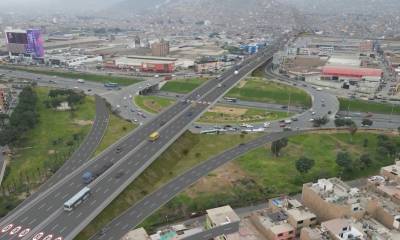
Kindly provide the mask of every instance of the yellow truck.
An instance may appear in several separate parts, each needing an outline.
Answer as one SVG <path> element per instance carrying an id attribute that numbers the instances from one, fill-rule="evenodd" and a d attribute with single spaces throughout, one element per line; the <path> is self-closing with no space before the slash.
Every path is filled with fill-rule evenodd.
<path id="1" fill-rule="evenodd" d="M 161 135 L 157 132 L 153 132 L 153 133 L 149 135 L 149 140 L 153 142 L 157 140 L 160 136 Z"/>

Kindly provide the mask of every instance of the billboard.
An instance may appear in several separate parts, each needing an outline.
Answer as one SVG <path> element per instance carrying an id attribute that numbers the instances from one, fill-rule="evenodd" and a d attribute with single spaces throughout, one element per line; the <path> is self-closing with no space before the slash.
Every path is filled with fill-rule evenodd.
<path id="1" fill-rule="evenodd" d="M 7 43 L 12 44 L 26 44 L 28 43 L 27 38 L 27 33 L 19 32 L 6 32 L 7 42 Z"/>
<path id="2" fill-rule="evenodd" d="M 41 34 L 40 30 L 36 29 L 29 29 L 31 30 L 27 30 L 27 50 L 26 48 L 27 53 L 31 53 L 34 58 L 43 58 L 44 56 L 44 41 L 41 35 Z"/>
<path id="3" fill-rule="evenodd" d="M 15 54 L 28 54 L 35 58 L 44 58 L 44 42 L 40 30 L 36 29 L 30 29 L 23 32 L 19 30 L 15 31 L 7 31 L 6 34 L 7 47 L 10 53 Z"/>

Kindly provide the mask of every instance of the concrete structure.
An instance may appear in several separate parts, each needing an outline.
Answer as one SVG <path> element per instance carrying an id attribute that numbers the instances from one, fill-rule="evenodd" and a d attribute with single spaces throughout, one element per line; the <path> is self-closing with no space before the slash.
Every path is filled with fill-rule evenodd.
<path id="1" fill-rule="evenodd" d="M 250 220 L 257 230 L 259 232 L 268 240 L 290 240 L 294 239 L 296 234 L 295 232 L 295 228 L 288 223 L 287 222 L 287 216 L 283 211 L 273 212 L 264 212 L 261 214 L 253 214 L 250 218 Z"/>
<path id="2" fill-rule="evenodd" d="M 235 222 L 240 222 L 240 218 L 239 217 L 230 206 L 225 206 L 221 207 L 207 210 L 206 223 L 206 227 L 210 229 L 213 228 L 221 226 Z M 225 235 L 214 238 L 216 240 L 234 240 L 238 239 L 238 237 L 237 233 L 232 233 L 234 234 Z"/>
<path id="3" fill-rule="evenodd" d="M 49 64 L 51 65 L 55 65 L 65 67 L 73 67 L 81 65 L 87 63 L 96 63 L 94 62 L 102 63 L 103 60 L 102 56 L 96 56 L 76 55 L 65 54 L 61 55 L 51 55 L 47 56 L 45 61 Z"/>
<path id="4" fill-rule="evenodd" d="M 384 167 L 381 168 L 380 174 L 388 180 L 393 181 L 394 181 L 400 184 L 400 161 L 398 161 L 393 165 L 392 165 Z"/>
<path id="5" fill-rule="evenodd" d="M 196 61 L 194 67 L 196 72 L 199 73 L 209 73 L 216 72 L 224 68 L 225 64 L 223 62 L 216 60 L 211 60 L 209 61 Z"/>
<path id="6" fill-rule="evenodd" d="M 321 223 L 322 228 L 326 229 L 332 239 L 337 240 L 344 240 L 365 239 L 365 236 L 362 230 L 363 229 L 358 229 L 353 223 L 351 220 L 347 219 L 337 218 L 339 219 L 334 219 L 327 221 Z"/>
<path id="7" fill-rule="evenodd" d="M 339 179 L 335 178 L 329 179 L 321 179 L 316 183 L 308 183 L 303 185 L 302 198 L 303 204 L 316 214 L 319 221 L 327 221 L 335 218 L 352 217 L 358 219 L 364 216 L 365 210 L 361 205 L 362 198 L 360 196 L 359 189 L 350 187 Z"/>
<path id="8" fill-rule="evenodd" d="M 157 57 L 145 56 L 130 56 L 126 57 L 122 57 L 114 59 L 113 65 L 118 68 L 123 69 L 129 69 L 139 71 L 147 72 L 168 73 L 175 71 L 175 64 L 178 59 L 172 58 Z"/>
<path id="9" fill-rule="evenodd" d="M 301 231 L 300 240 L 330 240 L 330 239 L 329 235 L 325 232 L 318 228 L 314 228 L 304 227 L 306 228 L 302 228 Z"/>
<path id="10" fill-rule="evenodd" d="M 157 56 L 164 57 L 168 55 L 170 51 L 170 45 L 169 41 L 166 41 L 163 39 L 158 42 L 152 43 L 151 46 L 152 54 L 153 56 Z"/>

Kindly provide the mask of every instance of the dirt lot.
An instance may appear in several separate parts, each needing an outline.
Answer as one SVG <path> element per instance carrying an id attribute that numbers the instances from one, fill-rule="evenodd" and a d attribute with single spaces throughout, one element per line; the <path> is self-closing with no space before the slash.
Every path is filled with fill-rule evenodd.
<path id="1" fill-rule="evenodd" d="M 186 192 L 190 197 L 194 197 L 198 194 L 204 192 L 209 192 L 207 193 L 221 191 L 221 189 L 231 189 L 233 185 L 236 181 L 246 177 L 246 175 L 234 162 L 230 162 L 225 165 L 219 168 L 212 172 L 206 177 L 201 178 L 198 182 L 190 187 Z"/>
<path id="2" fill-rule="evenodd" d="M 245 114 L 247 111 L 247 109 L 241 108 L 233 108 L 221 106 L 215 106 L 217 107 L 210 108 L 209 112 L 220 113 L 237 116 L 241 116 Z"/>

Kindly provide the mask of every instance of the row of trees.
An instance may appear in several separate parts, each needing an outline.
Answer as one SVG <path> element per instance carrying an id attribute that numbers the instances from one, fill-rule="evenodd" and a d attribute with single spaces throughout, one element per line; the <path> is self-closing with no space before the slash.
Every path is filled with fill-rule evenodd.
<path id="1" fill-rule="evenodd" d="M 73 90 L 67 89 L 53 89 L 55 90 L 50 90 L 48 96 L 49 96 L 49 100 L 45 100 L 44 103 L 46 107 L 51 108 L 55 108 L 59 106 L 62 102 L 68 102 L 69 106 L 73 109 L 78 105 L 83 103 L 84 101 L 85 96 L 82 92 L 78 92 Z"/>
<path id="2" fill-rule="evenodd" d="M 37 103 L 38 99 L 36 94 L 31 87 L 28 87 L 23 89 L 19 96 L 19 102 L 17 106 L 12 113 L 10 117 L 7 115 L 2 115 L 0 122 L 1 126 L 0 137 L 0 145 L 14 144 L 20 140 L 25 132 L 35 127 L 38 121 L 39 116 L 36 110 Z"/>

